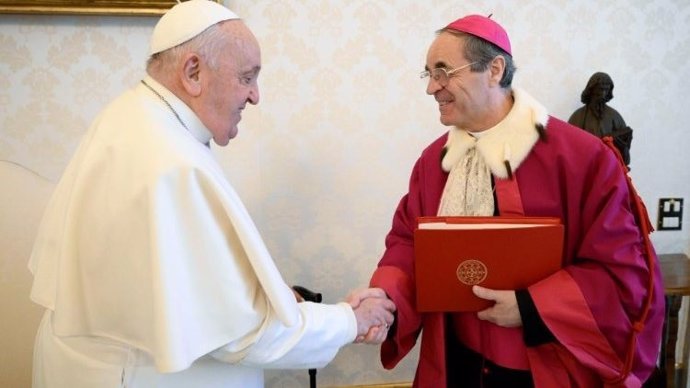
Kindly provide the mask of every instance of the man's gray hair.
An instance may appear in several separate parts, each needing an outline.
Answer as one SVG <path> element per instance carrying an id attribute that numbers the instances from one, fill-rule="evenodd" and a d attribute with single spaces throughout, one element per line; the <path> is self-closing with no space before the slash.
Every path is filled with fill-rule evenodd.
<path id="1" fill-rule="evenodd" d="M 192 52 L 196 53 L 213 69 L 217 69 L 219 57 L 225 43 L 225 34 L 220 28 L 221 22 L 211 26 L 195 37 L 179 45 L 169 49 L 152 55 L 147 61 L 147 71 L 150 73 L 168 73 L 172 72 L 174 67 L 181 59 L 185 55 Z"/>
<path id="2" fill-rule="evenodd" d="M 445 32 L 453 34 L 457 36 L 465 38 L 464 55 L 469 62 L 477 62 L 469 68 L 473 71 L 484 71 L 488 68 L 491 61 L 497 56 L 502 56 L 505 61 L 505 66 L 504 73 L 499 83 L 503 89 L 511 87 L 513 77 L 517 69 L 513 61 L 512 56 L 497 46 L 485 40 L 470 34 L 457 31 L 452 29 L 445 28 L 438 31 L 439 34 Z"/>

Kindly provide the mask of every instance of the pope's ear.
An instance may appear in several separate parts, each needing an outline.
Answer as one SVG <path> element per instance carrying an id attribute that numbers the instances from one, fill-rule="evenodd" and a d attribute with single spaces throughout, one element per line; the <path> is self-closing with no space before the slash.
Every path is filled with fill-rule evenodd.
<path id="1" fill-rule="evenodd" d="M 195 97 L 199 96 L 201 92 L 200 71 L 201 66 L 200 61 L 200 57 L 194 53 L 189 53 L 183 59 L 181 72 L 182 70 L 181 78 L 182 84 L 187 93 L 192 96 Z"/>

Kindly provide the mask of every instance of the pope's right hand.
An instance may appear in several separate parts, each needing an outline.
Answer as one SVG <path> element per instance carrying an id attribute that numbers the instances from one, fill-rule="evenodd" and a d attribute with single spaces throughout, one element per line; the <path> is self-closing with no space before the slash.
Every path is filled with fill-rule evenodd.
<path id="1" fill-rule="evenodd" d="M 388 298 L 383 290 L 370 288 L 356 291 L 348 296 L 348 301 L 353 308 L 357 322 L 357 342 L 380 343 L 385 339 L 389 328 L 394 322 L 394 313 L 396 309 L 395 304 Z"/>

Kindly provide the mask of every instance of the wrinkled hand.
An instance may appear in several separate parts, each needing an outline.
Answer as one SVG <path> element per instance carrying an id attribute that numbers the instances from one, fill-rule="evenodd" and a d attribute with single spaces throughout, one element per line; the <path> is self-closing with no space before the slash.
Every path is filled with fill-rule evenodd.
<path id="1" fill-rule="evenodd" d="M 393 324 L 394 318 L 393 313 L 396 309 L 395 304 L 390 300 L 382 289 L 376 288 L 354 290 L 345 300 L 353 307 L 358 326 L 356 342 L 364 342 L 370 344 L 379 344 L 383 342 L 387 335 L 389 327 Z"/>
<path id="2" fill-rule="evenodd" d="M 351 305 L 353 309 L 358 307 L 361 302 L 365 299 L 370 298 L 379 298 L 388 299 L 388 298 L 384 290 L 380 288 L 363 288 L 354 290 L 347 296 L 345 301 Z"/>
<path id="3" fill-rule="evenodd" d="M 497 302 L 493 306 L 477 313 L 479 319 L 488 321 L 500 326 L 509 328 L 522 326 L 522 322 L 521 317 L 517 303 L 515 292 L 511 290 L 494 290 L 474 285 L 472 290 L 475 295 L 483 299 L 491 300 Z"/>

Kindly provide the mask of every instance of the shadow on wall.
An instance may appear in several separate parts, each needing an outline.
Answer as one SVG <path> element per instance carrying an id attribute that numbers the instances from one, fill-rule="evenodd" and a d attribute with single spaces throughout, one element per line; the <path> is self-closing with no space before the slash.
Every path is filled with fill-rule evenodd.
<path id="1" fill-rule="evenodd" d="M 39 322 L 44 309 L 30 301 L 29 296 L 32 278 L 27 266 L 32 247 L 45 206 L 54 188 L 54 184 L 47 179 L 19 165 L 5 161 L 0 161 L 0 181 L 3 187 L 0 191 L 0 318 L 0 377 L 0 387 L 31 387 L 31 373 L 33 342 Z"/>

